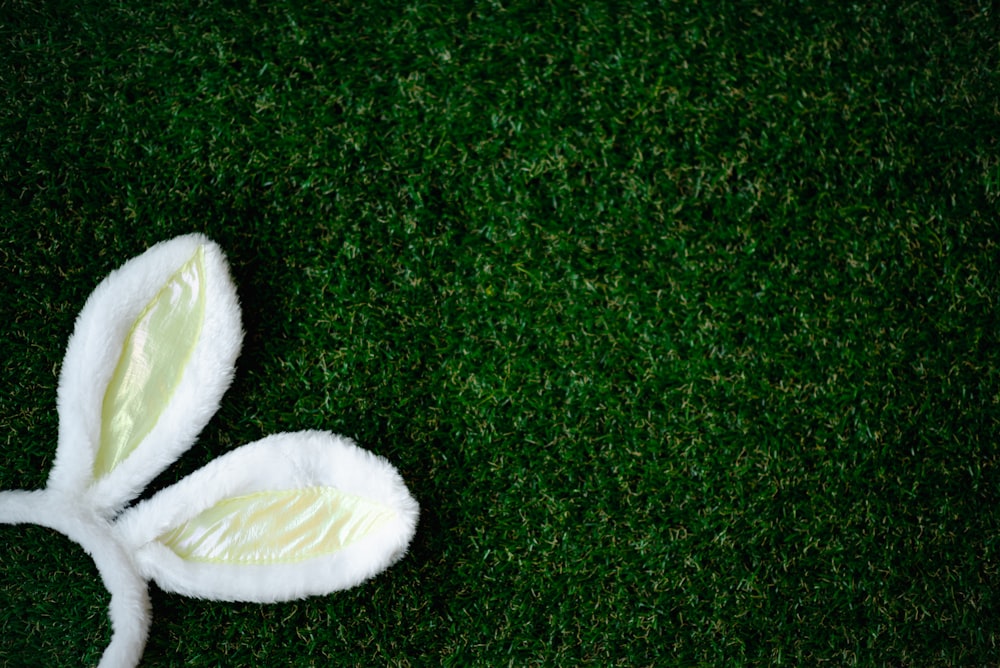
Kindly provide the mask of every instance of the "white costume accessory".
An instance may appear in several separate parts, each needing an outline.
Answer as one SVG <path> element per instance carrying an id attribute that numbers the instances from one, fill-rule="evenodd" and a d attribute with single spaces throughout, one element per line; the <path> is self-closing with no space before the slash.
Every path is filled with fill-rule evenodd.
<path id="1" fill-rule="evenodd" d="M 222 395 L 231 381 L 243 334 L 237 295 L 220 248 L 206 238 L 196 233 L 157 244 L 106 277 L 90 296 L 78 318 L 65 355 L 58 388 L 59 433 L 55 461 L 44 490 L 0 492 L 0 524 L 34 523 L 55 529 L 81 545 L 94 560 L 111 598 L 109 614 L 114 634 L 99 663 L 102 668 L 122 668 L 138 664 L 152 623 L 146 581 L 152 579 L 165 591 L 218 600 L 276 602 L 354 587 L 402 558 L 414 533 L 419 509 L 396 470 L 387 461 L 360 448 L 347 438 L 318 430 L 276 434 L 229 452 L 150 498 L 127 508 L 146 485 L 190 447 L 217 409 Z"/>

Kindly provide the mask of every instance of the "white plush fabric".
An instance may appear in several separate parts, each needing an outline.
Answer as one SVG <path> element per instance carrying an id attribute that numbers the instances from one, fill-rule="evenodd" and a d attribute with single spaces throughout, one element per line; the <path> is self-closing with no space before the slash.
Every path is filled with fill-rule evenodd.
<path id="1" fill-rule="evenodd" d="M 332 433 L 315 431 L 276 434 L 234 450 L 145 501 L 123 510 L 155 476 L 189 448 L 215 411 L 231 380 L 242 337 L 239 306 L 224 257 L 218 247 L 202 235 L 192 234 L 161 243 L 111 273 L 93 292 L 80 314 L 66 351 L 58 390 L 59 440 L 54 464 L 45 490 L 0 492 L 0 524 L 36 523 L 55 529 L 80 544 L 93 558 L 112 599 L 109 612 L 114 634 L 99 666 L 104 668 L 136 666 L 142 654 L 151 621 L 146 581 L 153 578 L 164 590 L 210 599 L 270 602 L 323 594 L 357 585 L 401 559 L 415 532 L 419 509 L 396 470 L 387 461 Z M 95 474 L 102 432 L 115 417 L 101 414 L 116 365 L 143 364 L 141 349 L 174 332 L 141 331 L 136 362 L 122 352 L 150 303 L 197 254 L 204 284 L 198 303 L 205 315 L 187 356 L 177 361 L 180 371 L 175 388 L 149 394 L 151 415 L 160 416 L 134 449 L 106 472 Z M 345 541 L 313 542 L 308 551 L 296 543 L 296 525 L 301 524 L 322 537 L 325 520 L 335 529 L 335 518 L 322 516 L 323 504 L 299 512 L 295 498 L 307 499 L 316 490 L 336 504 L 340 519 L 354 511 L 353 498 L 374 509 L 378 522 L 357 522 L 364 528 Z M 207 517 L 223 524 L 221 557 L 187 554 L 168 538 Z M 242 535 L 268 547 L 281 547 L 274 559 L 244 559 Z M 266 520 L 257 524 L 228 509 L 248 498 L 259 502 L 253 509 Z M 290 529 L 275 536 L 249 534 L 289 518 Z M 281 499 L 280 513 L 267 504 L 273 498 Z"/>
<path id="2" fill-rule="evenodd" d="M 107 516 L 112 516 L 191 445 L 218 408 L 221 397 L 230 384 L 243 336 L 239 306 L 226 264 L 219 247 L 201 235 L 193 234 L 159 243 L 107 276 L 89 297 L 76 322 L 62 366 L 58 394 L 59 416 L 59 448 L 47 486 L 71 493 L 87 491 L 92 505 Z M 193 256 L 199 247 L 204 248 L 206 278 L 204 327 L 178 388 L 151 434 L 142 442 L 141 451 L 95 484 L 90 475 L 100 434 L 101 408 L 105 389 L 117 363 L 128 331 L 144 308 L 180 266 Z"/>
<path id="3" fill-rule="evenodd" d="M 111 642 L 104 652 L 99 668 L 124 668 L 137 665 L 143 652 L 151 623 L 150 604 L 145 580 L 139 574 L 133 558 L 120 543 L 112 538 L 108 523 L 70 496 L 46 489 L 31 491 L 0 491 L 0 523 L 7 524 L 33 523 L 56 530 L 80 545 L 93 558 L 105 586 L 112 596 L 108 611 L 113 633 Z"/>
<path id="4" fill-rule="evenodd" d="M 357 447 L 350 440 L 324 432 L 300 432 L 274 435 L 225 454 L 149 500 L 126 512 L 115 526 L 122 543 L 128 545 L 144 575 L 155 580 L 162 589 L 195 596 L 224 600 L 272 602 L 346 589 L 376 574 L 402 557 L 417 519 L 417 507 L 395 469 L 385 460 Z M 390 525 L 343 550 L 306 562 L 244 565 L 228 563 L 207 563 L 182 559 L 155 539 L 220 500 L 275 489 L 305 489 L 328 486 L 363 498 L 377 500 L 396 511 Z"/>

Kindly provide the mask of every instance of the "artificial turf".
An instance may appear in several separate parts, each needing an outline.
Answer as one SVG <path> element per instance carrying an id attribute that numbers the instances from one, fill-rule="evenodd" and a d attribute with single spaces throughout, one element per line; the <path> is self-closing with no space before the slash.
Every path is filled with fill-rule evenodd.
<path id="1" fill-rule="evenodd" d="M 395 462 L 423 509 L 417 536 L 406 559 L 355 591 L 272 606 L 203 602 L 153 591 L 155 621 L 143 666 L 346 666 L 999 665 L 1000 323 L 999 22 L 991 3 L 952 0 L 887 3 L 792 2 L 187 2 L 13 0 L 0 3 L 0 277 L 1 488 L 40 488 L 52 463 L 56 436 L 55 389 L 63 347 L 85 298 L 105 273 L 158 240 L 203 230 L 226 249 L 241 298 L 247 335 L 234 384 L 197 445 L 153 485 L 163 486 L 237 445 L 277 431 L 316 428 L 342 433 Z M 110 635 L 104 591 L 83 549 L 44 528 L 0 526 L 0 666 L 73 666 L 95 662 Z"/>

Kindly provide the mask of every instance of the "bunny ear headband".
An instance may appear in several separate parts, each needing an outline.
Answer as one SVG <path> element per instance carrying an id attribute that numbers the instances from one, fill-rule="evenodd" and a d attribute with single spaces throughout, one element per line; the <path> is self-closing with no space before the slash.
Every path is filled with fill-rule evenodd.
<path id="1" fill-rule="evenodd" d="M 151 621 L 147 579 L 166 591 L 215 600 L 273 602 L 326 593 L 355 586 L 401 559 L 415 531 L 419 509 L 396 470 L 385 460 L 357 447 L 351 440 L 327 432 L 309 431 L 275 434 L 227 453 L 152 497 L 126 508 L 150 481 L 187 450 L 215 412 L 232 376 L 242 337 L 239 304 L 220 248 L 197 233 L 157 244 L 106 277 L 93 292 L 79 315 L 64 358 L 58 389 L 58 448 L 45 490 L 0 492 L 0 524 L 34 523 L 57 530 L 82 546 L 92 557 L 111 596 L 109 615 L 114 633 L 99 665 L 103 668 L 135 666 L 142 655 Z"/>

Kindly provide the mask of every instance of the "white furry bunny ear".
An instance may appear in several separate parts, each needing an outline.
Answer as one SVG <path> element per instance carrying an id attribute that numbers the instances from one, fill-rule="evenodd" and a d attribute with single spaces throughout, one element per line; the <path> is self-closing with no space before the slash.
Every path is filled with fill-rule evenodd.
<path id="1" fill-rule="evenodd" d="M 92 293 L 79 316 L 63 362 L 58 392 L 59 444 L 47 487 L 77 494 L 87 493 L 90 504 L 106 516 L 112 516 L 190 446 L 217 409 L 221 398 L 230 383 L 242 339 L 239 306 L 224 257 L 217 246 L 201 235 L 188 235 L 155 245 L 106 277 Z"/>
<path id="2" fill-rule="evenodd" d="M 163 590 L 212 599 L 266 602 L 287 600 L 349 588 L 367 579 L 402 557 L 415 527 L 418 509 L 397 472 L 387 461 L 361 449 L 347 439 L 324 432 L 280 433 L 230 452 L 123 514 L 116 524 L 117 534 L 135 556 L 143 576 L 154 579 Z"/>
<path id="3" fill-rule="evenodd" d="M 45 490 L 0 492 L 0 524 L 31 522 L 51 527 L 80 544 L 93 557 L 112 598 L 109 612 L 114 635 L 99 664 L 103 668 L 126 668 L 139 662 L 151 621 L 145 580 L 154 579 L 164 590 L 211 599 L 271 602 L 330 592 L 359 584 L 401 558 L 415 531 L 419 510 L 398 473 L 387 461 L 359 448 L 347 439 L 323 431 L 275 434 L 230 452 L 136 506 L 121 511 L 158 474 L 191 445 L 215 411 L 231 380 L 242 337 L 238 301 L 220 248 L 201 235 L 189 235 L 158 244 L 109 275 L 94 291 L 80 314 L 63 363 L 58 394 L 60 429 L 55 462 Z"/>

